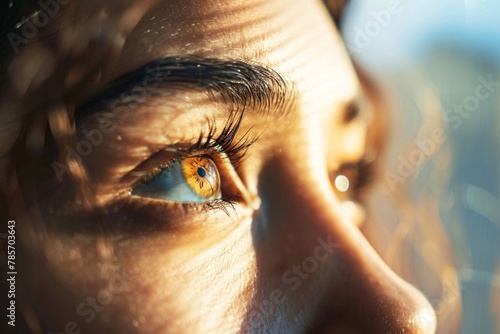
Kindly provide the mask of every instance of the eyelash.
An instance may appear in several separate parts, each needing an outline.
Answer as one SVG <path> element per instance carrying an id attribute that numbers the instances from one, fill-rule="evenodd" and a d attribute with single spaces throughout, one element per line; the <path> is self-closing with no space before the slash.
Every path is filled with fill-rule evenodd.
<path id="1" fill-rule="evenodd" d="M 228 158 L 236 170 L 246 155 L 247 152 L 250 147 L 257 139 L 257 137 L 250 137 L 251 128 L 237 141 L 235 143 L 235 139 L 241 124 L 243 117 L 243 113 L 236 115 L 232 113 L 222 131 L 217 136 L 218 130 L 215 121 L 208 120 L 209 126 L 208 134 L 202 132 L 194 145 L 187 149 L 186 155 L 198 151 L 207 151 L 211 150 Z"/>
<path id="2" fill-rule="evenodd" d="M 358 171 L 358 178 L 356 187 L 355 191 L 358 195 L 362 195 L 373 183 L 376 175 L 377 160 L 373 160 L 369 161 L 365 160 L 361 160 L 357 165 Z"/>
<path id="3" fill-rule="evenodd" d="M 154 172 L 151 172 L 136 183 L 131 187 L 133 188 L 139 184 L 149 182 L 170 166 L 174 161 L 199 155 L 208 155 L 217 154 L 223 162 L 227 162 L 236 170 L 241 162 L 246 156 L 247 151 L 258 138 L 251 135 L 251 128 L 240 138 L 236 141 L 236 136 L 240 128 L 243 117 L 243 113 L 234 113 L 230 115 L 228 120 L 221 131 L 214 120 L 208 119 L 208 132 L 201 132 L 195 143 L 190 146 L 183 148 L 181 145 L 163 150 L 175 154 L 174 158 L 162 162 Z M 220 199 L 205 202 L 187 203 L 180 203 L 187 214 L 195 206 L 204 210 L 215 210 L 219 209 L 229 215 L 229 209 L 235 209 L 233 205 L 242 200 L 241 196 L 224 194 Z"/>

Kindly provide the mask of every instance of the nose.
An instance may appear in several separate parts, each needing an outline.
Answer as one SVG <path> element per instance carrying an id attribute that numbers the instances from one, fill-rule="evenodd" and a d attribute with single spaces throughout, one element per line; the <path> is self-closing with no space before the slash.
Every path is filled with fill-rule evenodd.
<path id="1" fill-rule="evenodd" d="M 342 267 L 342 278 L 335 281 L 336 287 L 330 285 L 325 298 L 319 312 L 318 324 L 314 327 L 313 333 L 382 333 L 386 334 L 407 333 L 435 333 L 436 327 L 436 317 L 433 309 L 425 297 L 415 288 L 403 280 L 392 271 L 369 246 L 366 241 L 359 238 L 358 242 L 349 245 L 344 242 L 342 247 L 337 248 L 341 255 L 336 257 L 335 264 Z"/>
<path id="2" fill-rule="evenodd" d="M 313 263 L 309 259 L 315 256 L 319 245 L 331 245 L 330 252 L 321 253 L 322 257 L 329 253 L 328 259 L 317 259 L 317 269 L 307 271 L 313 278 L 304 279 L 297 290 L 302 297 L 296 301 L 303 304 L 308 303 L 315 305 L 310 326 L 305 331 L 315 333 L 358 333 L 387 334 L 436 333 L 436 319 L 434 311 L 427 299 L 415 288 L 396 275 L 383 261 L 355 225 L 340 214 L 341 206 L 337 204 L 333 194 L 324 185 L 329 183 L 328 179 L 323 180 L 318 175 L 297 177 L 297 172 L 284 165 L 278 159 L 263 169 L 259 182 L 259 192 L 262 200 L 261 221 L 265 233 L 272 236 L 273 243 L 272 250 L 267 249 L 267 263 L 272 261 L 275 267 L 285 268 L 302 263 Z M 303 295 L 312 296 L 306 300 Z M 270 274 L 273 270 L 268 267 Z"/>

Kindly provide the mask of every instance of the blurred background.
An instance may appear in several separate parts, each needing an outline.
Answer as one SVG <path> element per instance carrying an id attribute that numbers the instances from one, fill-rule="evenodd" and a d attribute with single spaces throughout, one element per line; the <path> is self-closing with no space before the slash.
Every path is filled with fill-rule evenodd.
<path id="1" fill-rule="evenodd" d="M 390 138 L 403 138 L 397 141 L 389 141 L 389 160 L 395 172 L 406 144 L 416 138 L 430 139 L 426 126 L 431 117 L 433 127 L 444 131 L 442 146 L 446 147 L 439 163 L 433 165 L 440 170 L 438 182 L 445 186 L 434 194 L 438 199 L 438 212 L 450 239 L 462 296 L 463 314 L 461 333 L 500 333 L 500 97 L 500 1 L 488 0 L 353 0 L 349 5 L 341 27 L 348 51 L 355 61 L 374 77 L 383 90 L 392 92 L 394 102 L 391 108 L 397 116 L 396 126 Z M 416 168 L 417 172 L 402 176 L 400 182 L 411 184 L 414 192 L 423 187 L 435 191 L 423 169 Z"/>

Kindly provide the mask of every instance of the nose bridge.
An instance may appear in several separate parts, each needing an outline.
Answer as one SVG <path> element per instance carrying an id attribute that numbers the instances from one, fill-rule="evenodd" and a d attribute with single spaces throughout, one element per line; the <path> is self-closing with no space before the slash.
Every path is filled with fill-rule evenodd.
<path id="1" fill-rule="evenodd" d="M 331 193 L 325 193 L 327 188 L 317 182 L 329 183 L 326 174 L 323 181 L 319 175 L 310 176 L 305 172 L 301 175 L 286 163 L 287 159 L 274 159 L 263 168 L 259 181 L 259 194 L 262 200 L 261 219 L 265 229 L 277 243 L 285 243 L 289 240 L 296 240 L 292 251 L 275 253 L 284 258 L 280 261 L 290 264 L 313 255 L 320 239 L 332 246 L 333 252 L 323 264 L 320 280 L 326 283 L 319 286 L 329 286 L 321 292 L 322 298 L 318 305 L 321 326 L 317 328 L 317 332 L 334 333 L 350 332 L 359 333 L 434 333 L 436 324 L 434 311 L 423 295 L 396 275 L 382 260 L 357 228 L 338 213 L 340 209 Z"/>

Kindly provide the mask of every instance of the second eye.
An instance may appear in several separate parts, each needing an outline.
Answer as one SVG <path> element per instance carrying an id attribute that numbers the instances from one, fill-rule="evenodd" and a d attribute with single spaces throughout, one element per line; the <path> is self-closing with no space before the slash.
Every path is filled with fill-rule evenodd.
<path id="1" fill-rule="evenodd" d="M 147 182 L 136 186 L 132 191 L 133 195 L 175 202 L 205 202 L 221 198 L 221 183 L 218 169 L 214 161 L 209 156 L 201 155 L 174 161 L 167 167 Z"/>

